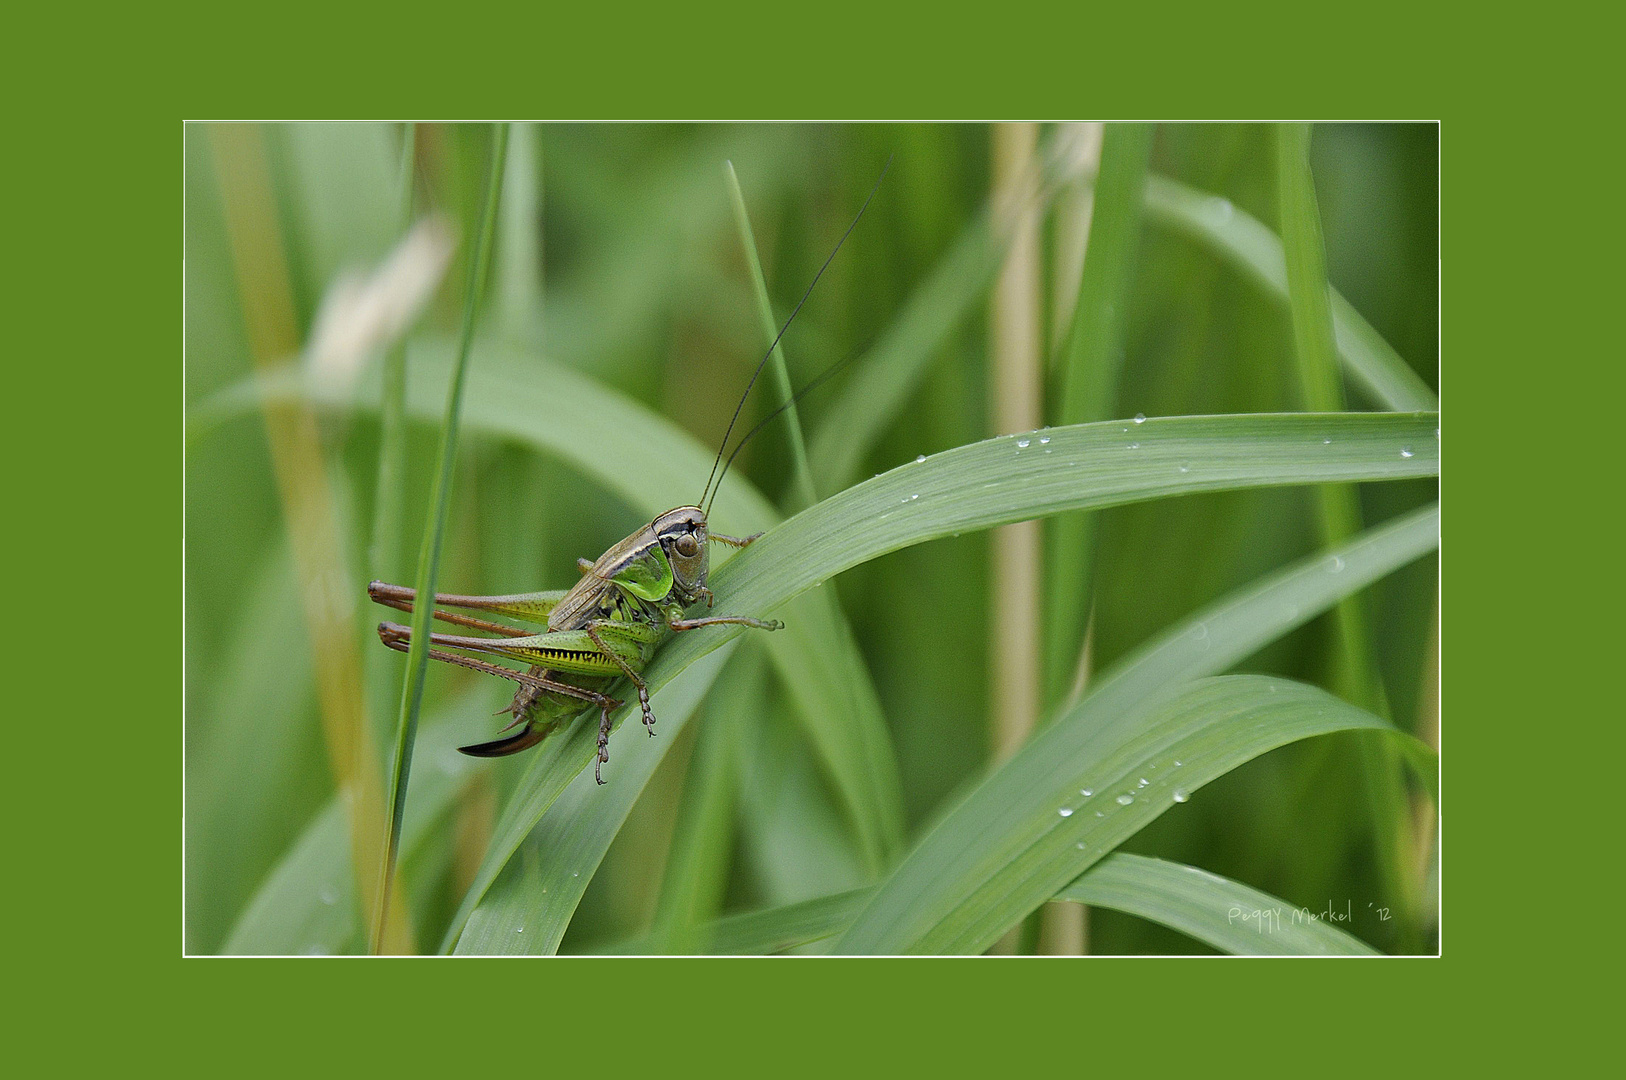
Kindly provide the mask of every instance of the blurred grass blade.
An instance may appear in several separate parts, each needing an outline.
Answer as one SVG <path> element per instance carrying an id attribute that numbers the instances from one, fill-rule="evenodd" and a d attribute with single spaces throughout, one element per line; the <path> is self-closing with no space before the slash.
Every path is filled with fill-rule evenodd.
<path id="1" fill-rule="evenodd" d="M 1268 227 L 1221 196 L 1204 193 L 1164 176 L 1150 176 L 1146 191 L 1148 220 L 1201 244 L 1255 281 L 1282 302 L 1288 301 L 1288 287 L 1282 241 Z M 1378 402 L 1395 411 L 1425 411 L 1438 409 L 1438 399 L 1428 386 L 1393 348 L 1335 289 L 1330 292 L 1337 352 L 1352 377 Z"/>
<path id="2" fill-rule="evenodd" d="M 365 947 L 363 915 L 357 905 L 344 799 L 336 795 L 284 854 L 245 907 L 222 952 L 235 955 L 340 954 Z M 469 724 L 485 721 L 490 711 L 490 687 L 478 685 L 424 721 L 417 754 L 432 765 L 416 773 L 403 832 L 403 852 L 412 853 L 430 836 L 432 825 L 448 812 L 474 772 L 489 765 L 456 752 L 456 745 L 465 741 Z"/>
<path id="3" fill-rule="evenodd" d="M 430 498 L 430 516 L 425 531 L 415 586 L 418 599 L 413 608 L 411 643 L 400 711 L 390 783 L 386 848 L 378 893 L 380 898 L 372 917 L 370 947 L 375 954 L 381 950 L 386 926 L 387 898 L 397 858 L 424 681 L 429 658 L 427 643 L 450 496 L 468 362 L 476 318 L 489 262 L 502 182 L 508 139 L 508 125 L 497 126 L 481 229 L 469 267 L 458 356 L 454 364 L 443 417 L 434 483 Z"/>
<path id="4" fill-rule="evenodd" d="M 1272 677 L 1235 675 L 1178 684 L 1113 715 L 1085 702 L 1042 732 L 978 788 L 931 832 L 879 889 L 835 947 L 841 953 L 974 953 L 982 951 L 1017 921 L 1150 822 L 1212 780 L 1271 749 L 1316 735 L 1348 730 L 1381 730 L 1406 739 L 1383 721 L 1316 688 Z"/>
<path id="5" fill-rule="evenodd" d="M 1105 127 L 1086 254 L 1067 348 L 1056 376 L 1061 401 L 1047 413 L 1054 423 L 1069 424 L 1103 420 L 1114 415 L 1141 222 L 1143 195 L 1155 127 L 1142 124 L 1110 124 Z M 1082 512 L 1055 516 L 1046 532 L 1047 565 L 1042 702 L 1052 708 L 1073 683 L 1090 610 L 1091 572 L 1094 561 L 1094 515 Z"/>
<path id="6" fill-rule="evenodd" d="M 857 766 L 845 770 L 843 790 L 858 788 L 872 793 L 868 813 L 862 803 L 852 808 L 856 830 L 873 873 L 890 864 L 902 846 L 901 790 L 897 778 L 896 757 L 872 679 L 834 590 L 819 590 L 799 604 L 801 621 L 817 621 L 811 629 L 816 640 L 840 644 L 838 649 L 797 653 L 794 659 L 806 668 L 806 676 L 789 681 L 803 717 L 839 710 L 845 716 L 837 729 L 858 735 L 863 745 L 852 750 L 831 745 L 829 724 L 810 724 L 809 731 L 816 741 L 826 744 L 825 757 Z M 744 199 L 731 161 L 726 174 L 738 229 L 751 272 L 758 312 L 767 342 L 773 345 L 770 363 L 781 402 L 790 402 L 784 418 L 792 457 L 794 494 L 783 501 L 791 510 L 805 509 L 817 500 L 791 381 L 775 318 Z M 822 687 L 824 700 L 810 697 L 806 689 Z M 831 693 L 833 687 L 846 692 Z"/>
<path id="7" fill-rule="evenodd" d="M 1366 532 L 1345 545 L 1308 557 L 1241 588 L 1174 625 L 1102 673 L 1085 701 L 1112 712 L 1126 708 L 1170 682 L 1223 672 L 1277 638 L 1311 620 L 1341 599 L 1439 547 L 1439 507 L 1433 504 Z"/>
<path id="8" fill-rule="evenodd" d="M 1324 242 L 1310 159 L 1311 125 L 1291 123 L 1275 125 L 1278 194 L 1295 355 L 1305 407 L 1312 411 L 1343 409 L 1344 396 L 1336 354 Z M 1411 812 L 1394 743 L 1369 737 L 1360 741 L 1360 771 L 1370 806 L 1370 821 L 1382 893 L 1392 900 L 1399 936 L 1416 945 L 1420 882 L 1407 865 L 1414 845 L 1410 835 Z M 1342 697 L 1387 719 L 1388 709 L 1365 613 L 1357 596 L 1339 601 L 1334 622 L 1337 629 L 1335 671 L 1331 685 Z M 1338 544 L 1361 529 L 1361 512 L 1356 491 L 1350 486 L 1317 487 L 1313 495 L 1325 544 Z"/>
<path id="9" fill-rule="evenodd" d="M 1277 897 L 1194 867 L 1120 852 L 1111 854 L 1057 892 L 1052 899 L 1112 908 L 1165 925 L 1234 955 L 1379 955 L 1370 946 L 1303 908 L 1295 908 Z M 712 923 L 705 931 L 708 952 L 714 955 L 769 955 L 825 939 L 844 931 L 876 890 L 867 887 L 776 908 L 728 916 Z M 592 950 L 600 955 L 645 955 L 651 942 L 642 937 Z"/>
<path id="10" fill-rule="evenodd" d="M 888 425 L 892 424 L 956 328 L 976 310 L 1003 264 L 1021 208 L 1006 216 L 999 216 L 986 204 L 888 325 L 878 342 L 853 364 L 853 372 L 812 438 L 810 454 L 814 479 L 819 490 L 832 491 L 846 486 Z M 1071 166 L 1048 145 L 1040 147 L 1041 175 L 1032 209 L 1041 216 L 1057 193 Z"/>
<path id="11" fill-rule="evenodd" d="M 375 483 L 373 526 L 368 556 L 369 572 L 373 580 L 397 581 L 403 575 L 402 544 L 406 494 L 407 447 L 406 416 L 406 343 L 404 334 L 387 349 L 382 368 L 378 465 Z M 387 738 L 388 719 L 396 678 L 396 666 L 385 650 L 368 649 L 364 665 L 369 712 L 378 728 L 377 737 L 382 744 Z M 416 123 L 405 123 L 402 151 L 401 232 L 404 236 L 411 229 L 415 187 Z"/>
<path id="12" fill-rule="evenodd" d="M 909 879 L 911 863 L 931 865 L 944 859 L 963 835 L 1032 795 L 1029 772 L 1042 772 L 1052 762 L 1086 755 L 1097 732 L 1110 722 L 1122 730 L 1139 705 L 1165 687 L 1225 670 L 1282 634 L 1307 621 L 1344 596 L 1434 549 L 1438 543 L 1438 507 L 1431 507 L 1363 534 L 1351 543 L 1268 576 L 1224 598 L 1169 629 L 1110 669 L 1095 683 L 1092 693 L 950 811 L 905 861 L 886 888 L 922 892 L 930 885 L 930 868 Z M 1046 805 L 1043 813 L 1054 814 L 1056 808 Z"/>
<path id="13" fill-rule="evenodd" d="M 804 509 L 817 501 L 797 406 L 780 335 L 780 328 L 775 318 L 742 190 L 732 162 L 725 162 L 725 172 L 736 223 L 747 260 L 760 321 L 772 351 L 769 364 L 778 394 L 777 401 L 788 403 L 783 421 L 791 452 L 793 481 L 796 497 L 792 510 Z"/>
<path id="14" fill-rule="evenodd" d="M 1295 908 L 1277 897 L 1191 866 L 1125 853 L 1112 854 L 1060 891 L 1055 898 L 1119 910 L 1165 925 L 1233 955 L 1380 955 L 1367 944 L 1303 908 Z"/>
<path id="15" fill-rule="evenodd" d="M 655 697 L 652 703 L 658 720 L 658 738 L 649 738 L 641 724 L 621 725 L 628 709 L 619 711 L 604 786 L 598 786 L 587 764 L 596 752 L 597 725 L 577 722 L 565 735 L 554 735 L 535 752 L 540 755 L 557 743 L 569 742 L 569 749 L 531 767 L 501 817 L 477 875 L 449 929 L 441 950 L 467 954 L 553 955 L 587 887 L 646 784 L 717 677 L 732 650 L 728 648 L 706 658 Z"/>
<path id="16" fill-rule="evenodd" d="M 873 888 L 862 888 L 768 909 L 722 917 L 705 927 L 702 937 L 705 952 L 711 955 L 768 955 L 830 937 L 848 925 L 873 892 Z M 655 940 L 650 935 L 609 944 L 590 951 L 597 955 L 648 955 L 657 951 Z"/>
<path id="17" fill-rule="evenodd" d="M 700 932 L 720 908 L 736 841 L 735 826 L 747 726 L 765 698 L 765 666 L 757 648 L 746 648 L 709 695 L 702 717 L 698 741 L 689 764 L 650 934 L 654 953 L 675 955 L 696 954 L 704 948 Z"/>
<path id="18" fill-rule="evenodd" d="M 283 538 L 276 536 L 261 565 L 250 571 L 238 602 L 238 616 L 202 708 L 188 710 L 186 789 L 185 942 L 187 954 L 216 953 L 276 857 L 330 791 L 318 717 L 308 628 L 301 612 L 292 557 Z M 264 662 L 267 655 L 278 658 L 272 666 Z"/>

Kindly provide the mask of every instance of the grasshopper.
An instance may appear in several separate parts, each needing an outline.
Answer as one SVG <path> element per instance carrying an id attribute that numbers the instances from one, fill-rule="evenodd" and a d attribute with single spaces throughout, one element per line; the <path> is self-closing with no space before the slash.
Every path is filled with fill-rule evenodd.
<path id="1" fill-rule="evenodd" d="M 515 734 L 459 748 L 462 753 L 482 757 L 507 756 L 535 745 L 588 709 L 597 708 L 600 716 L 594 778 L 602 785 L 601 767 L 607 762 L 612 711 L 624 703 L 606 693 L 619 677 L 627 678 L 637 693 L 646 731 L 655 734 L 649 691 L 641 675 L 669 634 L 719 625 L 738 625 L 770 631 L 783 628 L 783 622 L 740 616 L 686 618 L 687 609 L 703 600 L 711 607 L 709 544 L 718 543 L 742 549 L 760 536 L 736 537 L 710 531 L 705 509 L 741 448 L 770 421 L 847 363 L 836 363 L 755 426 L 722 462 L 734 425 L 762 369 L 879 188 L 880 179 L 760 361 L 731 419 L 701 498 L 696 503 L 669 510 L 607 550 L 595 561 L 577 560 L 582 578 L 569 590 L 486 596 L 435 593 L 433 618 L 492 636 L 431 633 L 428 657 L 516 682 L 519 686 L 506 712 L 514 717 L 503 733 L 520 727 Z M 368 586 L 369 598 L 383 605 L 411 613 L 417 594 L 412 588 L 375 581 Z M 377 630 L 385 646 L 400 652 L 410 651 L 411 627 L 384 621 Z M 442 606 L 477 611 L 546 627 L 539 634 L 479 616 L 444 610 Z M 524 673 L 462 652 L 473 652 L 529 665 Z"/>
<path id="2" fill-rule="evenodd" d="M 598 707 L 600 720 L 595 778 L 601 783 L 613 710 L 624 703 L 603 693 L 617 676 L 625 676 L 636 689 L 646 730 L 654 734 L 649 691 L 640 674 L 670 631 L 678 632 L 716 625 L 740 625 L 769 631 L 782 628 L 784 623 L 741 616 L 684 618 L 688 606 L 713 597 L 707 586 L 710 541 L 742 549 L 757 537 L 738 538 L 709 531 L 705 510 L 685 505 L 666 512 L 606 551 L 597 561 L 578 560 L 583 577 L 572 589 L 499 596 L 435 595 L 435 618 L 497 635 L 485 637 L 436 633 L 430 635 L 432 658 L 512 680 L 520 685 L 505 711 L 515 718 L 505 731 L 524 724 L 517 734 L 460 748 L 462 753 L 484 757 L 505 756 L 535 745 L 587 707 Z M 376 581 L 369 584 L 369 596 L 380 604 L 411 612 L 416 590 Z M 440 605 L 492 613 L 546 626 L 542 633 L 533 633 L 479 617 L 440 610 Z M 384 645 L 403 652 L 410 648 L 411 628 L 387 621 L 378 627 Z M 479 652 L 530 664 L 526 673 L 456 653 L 446 648 Z"/>

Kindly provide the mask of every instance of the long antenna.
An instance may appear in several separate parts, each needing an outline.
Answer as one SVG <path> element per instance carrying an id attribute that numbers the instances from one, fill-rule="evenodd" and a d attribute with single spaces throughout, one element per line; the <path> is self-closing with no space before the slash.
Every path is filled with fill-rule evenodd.
<path id="1" fill-rule="evenodd" d="M 756 424 L 736 445 L 724 464 L 715 489 L 710 493 L 713 500 L 734 460 L 749 441 L 772 421 L 862 355 L 866 354 L 873 342 L 871 342 L 831 365 L 782 404 Z M 709 506 L 704 508 L 708 517 L 710 512 Z"/>
<path id="2" fill-rule="evenodd" d="M 712 469 L 697 505 L 704 503 L 715 479 L 720 487 L 721 479 L 716 473 L 739 415 L 758 377 L 788 328 L 807 301 L 816 285 L 860 220 L 876 193 L 890 168 L 893 157 L 889 156 L 886 166 L 856 216 L 823 264 L 794 309 L 783 325 L 754 371 L 736 408 L 721 443 Z"/>

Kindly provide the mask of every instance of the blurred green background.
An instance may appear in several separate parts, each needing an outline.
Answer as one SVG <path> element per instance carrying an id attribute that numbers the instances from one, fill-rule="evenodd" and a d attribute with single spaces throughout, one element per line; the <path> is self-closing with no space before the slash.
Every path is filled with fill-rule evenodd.
<path id="1" fill-rule="evenodd" d="M 402 237 L 404 127 L 396 124 L 189 126 L 186 183 L 186 950 L 235 952 L 293 888 L 316 897 L 279 951 L 364 951 L 354 887 L 322 870 L 345 835 L 340 785 L 382 775 L 405 661 L 379 646 L 362 589 L 371 572 L 379 435 L 376 381 L 358 383 L 354 406 L 266 424 L 257 408 L 219 408 L 255 374 L 310 362 L 308 345 L 325 298 L 346 273 L 376 268 Z M 977 246 L 995 178 L 992 125 L 865 125 L 536 125 L 514 129 L 493 266 L 472 365 L 560 364 L 652 409 L 714 448 L 765 344 L 722 163 L 732 161 L 745 196 L 777 318 L 788 314 L 888 162 L 894 162 L 872 205 L 784 339 L 794 386 L 849 356 L 858 359 L 800 405 L 809 444 L 879 344 L 919 349 L 918 373 L 851 475 L 816 473 L 819 497 L 916 457 L 992 436 L 990 291 L 1000 254 Z M 854 888 L 874 877 L 775 675 L 742 646 L 734 679 L 718 685 L 654 772 L 587 888 L 560 948 L 583 952 L 646 933 L 671 889 L 674 841 L 708 850 L 705 914 L 769 907 Z M 854 568 L 834 584 L 878 696 L 896 758 L 910 835 L 991 763 L 992 545 L 981 532 L 912 547 Z M 1234 771 L 1136 836 L 1126 849 L 1200 866 L 1311 908 L 1352 901 L 1354 933 L 1380 948 L 1434 949 L 1432 910 L 1407 942 L 1363 906 L 1385 900 L 1352 736 L 1287 746 Z M 1138 232 L 1114 417 L 1299 410 L 1288 307 L 1190 236 L 1148 213 Z M 1321 546 L 1311 490 L 1282 488 L 1183 497 L 1099 512 L 1089 664 L 1097 670 L 1203 604 Z M 1331 282 L 1431 387 L 1437 386 L 1437 127 L 1413 125 L 1317 125 L 1310 148 Z M 595 478 L 469 422 L 461 440 L 441 589 L 479 594 L 568 587 L 578 557 L 593 557 L 648 519 Z M 432 818 L 409 824 L 403 871 L 413 946 L 433 951 L 467 888 L 525 760 L 480 763 L 421 750 L 416 770 L 447 789 Z M 417 125 L 412 139 L 412 217 L 443 214 L 460 243 L 410 337 L 445 343 L 458 328 L 469 241 L 477 232 L 493 135 L 485 125 Z M 1437 628 L 1436 560 L 1429 556 L 1359 595 L 1391 719 L 1421 734 L 1438 702 L 1428 658 Z M 1265 125 L 1158 125 L 1150 171 L 1226 200 L 1276 230 L 1276 160 Z M 1085 125 L 1040 125 L 1039 155 L 1070 147 L 1082 164 L 1039 196 L 1038 280 L 1029 283 L 1048 369 L 1066 342 L 1096 131 Z M 435 670 L 428 687 L 424 739 L 445 728 L 439 746 L 490 736 L 509 688 L 469 672 Z M 1331 617 L 1319 618 L 1237 667 L 1332 686 L 1337 642 Z M 1208 947 L 1149 921 L 1092 908 L 1086 936 L 1091 953 L 1206 952 Z M 413 425 L 394 580 L 409 582 L 424 520 L 437 431 Z M 735 467 L 787 513 L 796 509 L 787 439 L 776 426 L 748 445 Z M 1437 497 L 1432 480 L 1362 486 L 1361 515 L 1372 526 Z M 638 444 L 638 425 L 605 415 L 601 438 Z M 752 423 L 778 403 L 766 377 L 745 409 Z M 329 635 L 310 623 L 312 577 L 321 581 Z M 291 538 L 288 521 L 316 522 L 326 532 Z M 522 861 L 548 858 L 539 841 L 520 850 Z M 693 501 L 704 475 L 670 501 Z"/>

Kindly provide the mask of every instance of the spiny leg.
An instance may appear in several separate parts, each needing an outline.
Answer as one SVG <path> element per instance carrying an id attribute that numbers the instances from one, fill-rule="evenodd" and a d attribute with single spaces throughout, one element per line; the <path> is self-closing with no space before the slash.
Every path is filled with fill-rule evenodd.
<path id="1" fill-rule="evenodd" d="M 623 702 L 597 692 L 545 677 L 520 672 L 470 657 L 431 648 L 427 652 L 431 659 L 468 668 L 514 681 L 533 689 L 569 696 L 606 709 L 617 707 Z M 378 633 L 383 643 L 394 651 L 409 652 L 411 632 L 409 627 L 388 622 L 379 624 Z M 445 635 L 430 635 L 432 640 Z"/>
<path id="2" fill-rule="evenodd" d="M 595 762 L 595 780 L 597 784 L 602 786 L 604 782 L 601 775 L 601 766 L 609 760 L 607 751 L 611 725 L 611 715 L 609 706 L 603 706 L 601 710 L 601 720 L 599 728 L 597 745 L 598 753 Z"/>
<path id="3" fill-rule="evenodd" d="M 777 620 L 763 620 L 740 616 L 723 616 L 694 619 L 673 619 L 669 624 L 673 631 L 686 631 L 706 626 L 731 624 L 771 631 L 785 628 L 784 624 Z"/>
<path id="4" fill-rule="evenodd" d="M 482 596 L 445 593 L 435 593 L 435 604 L 490 612 L 533 623 L 545 623 L 549 614 L 563 596 L 564 591 Z M 412 612 L 416 594 L 416 589 L 373 580 L 368 586 L 369 597 L 375 602 L 406 612 Z M 437 606 L 433 613 L 436 618 L 506 636 L 524 636 L 530 632 L 502 624 L 444 611 Z"/>
<path id="5" fill-rule="evenodd" d="M 599 626 L 595 623 L 589 623 L 585 628 L 587 634 L 598 648 L 611 658 L 637 689 L 643 722 L 649 735 L 653 738 L 655 734 L 653 727 L 655 721 L 652 711 L 647 684 L 631 666 L 603 640 L 599 633 Z"/>
<path id="6" fill-rule="evenodd" d="M 709 532 L 709 539 L 737 548 L 744 548 L 765 534 L 759 532 L 746 537 L 740 538 L 714 532 Z"/>

